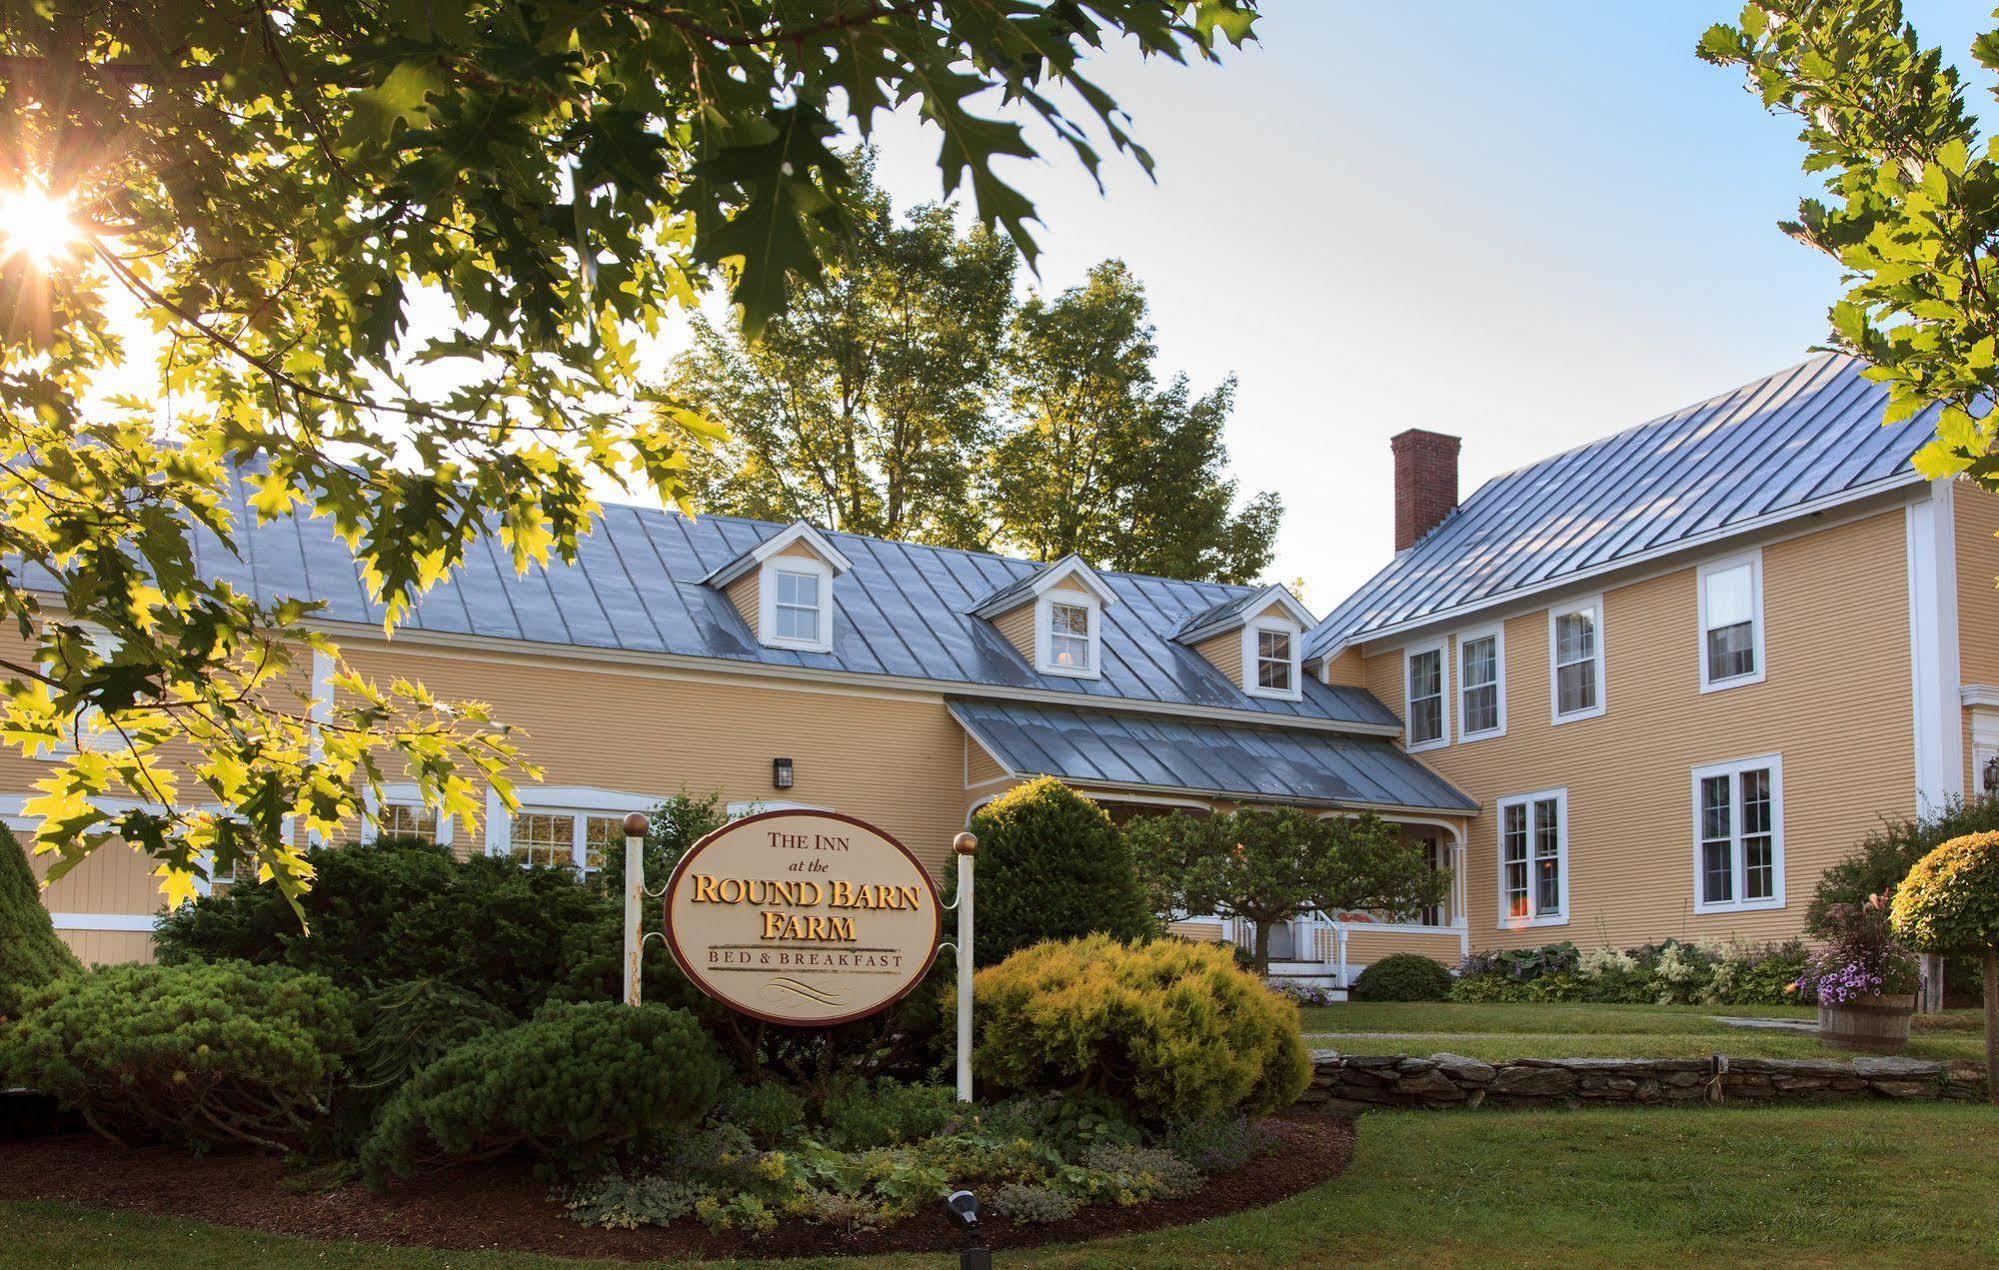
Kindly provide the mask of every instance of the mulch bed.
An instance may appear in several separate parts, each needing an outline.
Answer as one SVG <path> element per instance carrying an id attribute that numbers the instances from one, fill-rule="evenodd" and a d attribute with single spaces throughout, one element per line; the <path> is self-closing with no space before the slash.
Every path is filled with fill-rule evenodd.
<path id="1" fill-rule="evenodd" d="M 523 1166 L 489 1165 L 443 1172 L 376 1197 L 356 1183 L 315 1190 L 285 1180 L 280 1162 L 262 1154 L 221 1154 L 195 1160 L 182 1150 L 160 1147 L 123 1150 L 93 1136 L 73 1135 L 0 1144 L 0 1196 L 175 1216 L 311 1239 L 441 1248 L 530 1251 L 559 1256 L 640 1260 L 736 1257 L 761 1258 L 910 1251 L 954 1251 L 963 1246 L 963 1232 L 938 1208 L 887 1229 L 847 1236 L 823 1227 L 788 1221 L 766 1237 L 711 1233 L 693 1221 L 629 1231 L 589 1229 L 573 1222 Z M 1123 1208 L 1095 1206 L 1063 1222 L 1016 1226 L 995 1214 L 982 1222 L 987 1245 L 999 1250 L 1098 1238 L 1186 1224 L 1266 1205 L 1339 1175 L 1352 1157 L 1353 1122 L 1325 1114 L 1301 1114 L 1276 1120 L 1277 1147 L 1229 1174 L 1213 1177 L 1193 1196 Z"/>

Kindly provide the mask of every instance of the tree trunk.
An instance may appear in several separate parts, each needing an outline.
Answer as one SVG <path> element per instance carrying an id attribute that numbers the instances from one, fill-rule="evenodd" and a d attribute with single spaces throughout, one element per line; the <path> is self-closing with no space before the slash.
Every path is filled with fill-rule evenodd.
<path id="1" fill-rule="evenodd" d="M 1999 1107 L 1999 947 L 1986 947 L 1983 958 L 1984 983 L 1983 992 L 1985 1036 L 1986 1083 L 1988 1103 Z"/>
<path id="2" fill-rule="evenodd" d="M 1254 971 L 1260 977 L 1268 977 L 1270 958 L 1270 948 L 1274 923 L 1269 920 L 1258 920 L 1255 925 Z M 1988 973 L 1988 1006 L 1992 999 L 1990 995 L 1990 987 L 1994 977 Z"/>

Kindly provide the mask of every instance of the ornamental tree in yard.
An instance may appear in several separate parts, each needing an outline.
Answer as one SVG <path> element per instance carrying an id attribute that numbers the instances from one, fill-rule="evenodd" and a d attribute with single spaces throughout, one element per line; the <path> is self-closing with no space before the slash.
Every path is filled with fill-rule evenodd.
<path id="1" fill-rule="evenodd" d="M 14 633 L 0 648 L 0 739 L 32 753 L 66 747 L 29 807 L 56 877 L 114 836 L 155 857 L 170 904 L 190 895 L 200 873 L 254 865 L 294 898 L 310 877 L 296 841 L 358 817 L 386 772 L 411 781 L 445 814 L 476 815 L 475 780 L 508 792 L 521 752 L 489 709 L 338 671 L 334 704 L 314 706 L 301 653 L 339 654 L 306 601 L 243 594 L 196 566 L 196 549 L 232 551 L 248 520 L 302 511 L 331 517 L 391 628 L 490 531 L 520 567 L 574 553 L 594 514 L 593 481 L 686 505 L 689 451 L 719 435 L 709 419 L 644 381 L 637 342 L 713 283 L 726 284 L 752 337 L 847 250 L 858 177 L 835 147 L 866 138 L 883 110 L 909 105 L 937 132 L 943 194 L 969 183 L 974 212 L 1032 258 L 1032 203 L 1001 177 L 996 161 L 1037 157 L 1022 115 L 1093 172 L 1106 148 L 1151 165 L 1114 100 L 1085 76 L 1087 56 L 1112 41 L 1179 62 L 1249 38 L 1254 0 L 795 0 L 756 6 L 728 0 L 535 0 L 108 4 L 50 0 L 0 9 L 0 556 L 0 614 Z M 244 506 L 228 477 L 239 466 L 250 482 Z"/>
<path id="2" fill-rule="evenodd" d="M 1999 831 L 1962 836 L 1942 845 L 1916 863 L 1894 895 L 1890 917 L 1897 936 L 1919 951 L 1982 957 L 1983 962 L 1987 1087 L 1989 1101 L 1999 1106 Z"/>
<path id="3" fill-rule="evenodd" d="M 1248 921 L 1255 927 L 1254 964 L 1259 974 L 1268 972 L 1273 926 L 1313 912 L 1366 911 L 1398 912 L 1440 902 L 1449 886 L 1449 874 L 1429 868 L 1420 850 L 1402 841 L 1392 826 L 1371 815 L 1322 817 L 1294 808 L 1258 809 L 1251 808 L 1200 819 L 1183 813 L 1134 821 L 1125 827 L 1139 868 L 1163 917 L 1204 914 Z"/>
<path id="4" fill-rule="evenodd" d="M 55 933 L 49 911 L 41 902 L 30 866 L 11 830 L 0 825 L 0 1020 L 18 1014 L 22 997 L 29 991 L 80 968 L 77 958 Z"/>
<path id="5" fill-rule="evenodd" d="M 993 965 L 1015 951 L 1043 941 L 1101 933 L 1126 942 L 1155 933 L 1128 844 L 1099 805 L 1054 778 L 1044 777 L 1013 788 L 975 813 L 969 826 L 979 839 L 975 954 L 978 965 Z"/>

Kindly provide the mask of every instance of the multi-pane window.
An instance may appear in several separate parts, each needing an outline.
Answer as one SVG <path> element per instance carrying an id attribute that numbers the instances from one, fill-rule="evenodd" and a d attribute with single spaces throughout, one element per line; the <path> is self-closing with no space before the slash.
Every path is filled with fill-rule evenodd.
<path id="1" fill-rule="evenodd" d="M 1468 738 L 1499 731 L 1502 726 L 1499 637 L 1497 632 L 1461 639 L 1459 646 L 1460 651 L 1461 737 Z"/>
<path id="2" fill-rule="evenodd" d="M 1566 798 L 1561 790 L 1500 800 L 1499 809 L 1501 885 L 1500 906 L 1502 924 L 1552 923 L 1565 920 L 1566 898 Z"/>
<path id="3" fill-rule="evenodd" d="M 1593 602 L 1553 612 L 1551 633 L 1554 686 L 1554 715 L 1557 721 L 1600 713 L 1602 709 L 1602 669 L 1601 624 L 1597 604 Z"/>
<path id="4" fill-rule="evenodd" d="M 1740 682 L 1755 682 L 1761 678 L 1762 656 L 1760 621 L 1760 559 L 1753 556 L 1705 566 L 1699 571 L 1702 681 L 1704 688 L 1727 686 Z"/>
<path id="5" fill-rule="evenodd" d="M 65 724 L 60 740 L 41 747 L 36 751 L 42 758 L 64 757 L 79 750 L 103 750 L 118 748 L 123 742 L 114 732 L 107 731 L 102 712 L 93 706 L 84 706 Z M 94 623 L 77 622 L 72 624 L 81 632 L 81 641 L 91 656 L 107 663 L 116 656 L 121 645 L 119 639 L 106 629 Z M 79 669 L 83 666 L 58 666 L 46 661 L 43 668 L 53 677 L 61 677 L 66 671 Z"/>
<path id="6" fill-rule="evenodd" d="M 1780 811 L 1781 763 L 1774 756 L 1698 769 L 1694 774 L 1698 908 L 1704 910 L 1780 906 L 1782 834 Z"/>
<path id="7" fill-rule="evenodd" d="M 1406 708 L 1408 741 L 1412 746 L 1440 742 L 1444 736 L 1443 652 L 1440 647 L 1408 653 L 1406 669 Z"/>
<path id="8" fill-rule="evenodd" d="M 415 838 L 434 843 L 438 841 L 438 823 L 435 811 L 422 804 L 392 803 L 381 808 L 379 829 L 382 837 Z"/>
<path id="9" fill-rule="evenodd" d="M 1090 667 L 1090 608 L 1085 605 L 1056 602 L 1049 605 L 1048 653 L 1051 664 L 1062 669 L 1085 670 Z"/>
<path id="10" fill-rule="evenodd" d="M 622 816 L 530 811 L 515 813 L 510 825 L 509 854 L 523 864 L 568 867 L 592 874 L 602 867 L 606 852 L 623 847 Z"/>
<path id="11" fill-rule="evenodd" d="M 1259 688 L 1276 692 L 1291 692 L 1294 686 L 1293 634 L 1288 630 L 1259 628 L 1256 632 L 1256 682 Z"/>
<path id="12" fill-rule="evenodd" d="M 822 577 L 817 573 L 779 568 L 774 575 L 776 594 L 772 612 L 775 634 L 779 639 L 807 643 L 820 642 L 821 598 Z"/>

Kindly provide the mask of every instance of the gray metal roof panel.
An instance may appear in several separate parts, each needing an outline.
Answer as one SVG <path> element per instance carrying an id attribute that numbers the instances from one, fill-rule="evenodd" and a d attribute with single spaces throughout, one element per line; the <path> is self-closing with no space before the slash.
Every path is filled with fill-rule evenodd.
<path id="1" fill-rule="evenodd" d="M 786 526 L 717 515 L 692 520 L 664 510 L 609 506 L 571 565 L 555 562 L 516 575 L 509 556 L 490 535 L 473 543 L 464 567 L 414 605 L 412 629 L 540 643 L 895 676 L 952 684 L 1060 692 L 1089 703 L 1213 707 L 1284 719 L 1393 727 L 1394 712 L 1362 690 L 1327 686 L 1307 676 L 1302 702 L 1249 696 L 1210 662 L 1172 638 L 1191 616 L 1255 596 L 1260 589 L 1102 572 L 1118 603 L 1105 606 L 1102 677 L 1089 680 L 1041 674 L 971 609 L 996 591 L 1033 577 L 1044 565 L 993 555 L 829 533 L 825 537 L 854 564 L 834 581 L 834 648 L 829 654 L 765 648 L 723 593 L 700 580 Z M 365 597 L 353 556 L 333 533 L 330 520 L 302 512 L 258 525 L 238 512 L 239 559 L 210 535 L 197 535 L 201 568 L 266 601 L 285 595 L 325 601 L 325 616 L 337 621 L 379 626 L 382 610 Z"/>
<path id="2" fill-rule="evenodd" d="M 1061 705 L 955 698 L 948 705 L 955 718 L 1011 772 L 1020 775 L 1048 775 L 1079 784 L 1139 785 L 1225 797 L 1331 805 L 1411 808 L 1458 814 L 1476 811 L 1478 805 L 1387 739 L 1282 729 L 1250 723 L 1215 722 L 1103 709 L 1078 709 Z"/>
<path id="3" fill-rule="evenodd" d="M 1491 479 L 1416 545 L 1398 556 L 1321 621 L 1307 643 L 1311 654 L 1382 631 L 1504 602 L 1517 593 L 1762 523 L 1836 499 L 1921 482 L 1908 461 L 1933 432 L 1934 411 L 1889 428 L 1880 425 L 1887 389 L 1866 379 L 1859 359 L 1829 353 L 1639 426 Z"/>

